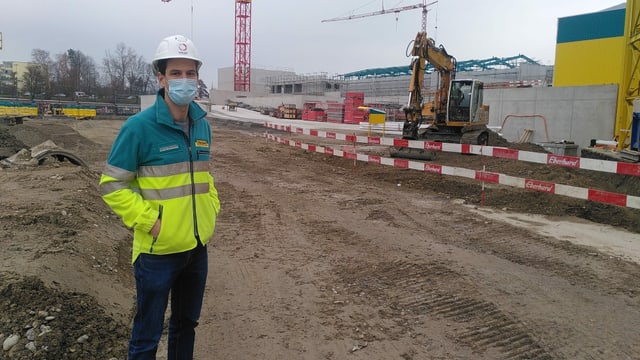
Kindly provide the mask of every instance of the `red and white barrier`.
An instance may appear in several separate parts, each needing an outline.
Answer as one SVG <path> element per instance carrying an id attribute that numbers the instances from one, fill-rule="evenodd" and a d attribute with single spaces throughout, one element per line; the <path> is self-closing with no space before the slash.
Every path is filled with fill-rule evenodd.
<path id="1" fill-rule="evenodd" d="M 431 173 L 462 177 L 492 183 L 564 196 L 625 207 L 640 209 L 640 197 L 623 194 L 608 192 L 600 190 L 572 186 L 525 178 L 520 178 L 499 173 L 467 169 L 405 159 L 391 158 L 345 151 L 330 147 L 308 144 L 266 133 L 264 136 L 268 139 L 284 144 L 309 151 L 372 163 L 404 169 L 411 169 Z M 310 134 L 316 132 L 323 137 L 353 142 L 355 136 L 310 130 Z M 448 144 L 465 148 L 470 145 L 458 144 L 451 144 L 437 143 L 443 146 Z M 570 159 L 566 160 L 558 159 L 559 163 L 574 161 Z M 566 164 L 556 164 L 560 166 L 567 166 Z M 572 158 L 563 156 L 562 158 Z"/>
<path id="2" fill-rule="evenodd" d="M 565 167 L 640 177 L 640 163 L 628 163 L 604 160 L 559 155 L 544 153 L 523 151 L 501 147 L 421 141 L 392 138 L 385 138 L 365 136 L 360 136 L 303 128 L 281 125 L 266 122 L 264 126 L 268 128 L 305 135 L 340 140 L 355 143 L 382 145 L 398 147 L 406 147 L 433 151 L 480 155 L 555 166 Z"/>

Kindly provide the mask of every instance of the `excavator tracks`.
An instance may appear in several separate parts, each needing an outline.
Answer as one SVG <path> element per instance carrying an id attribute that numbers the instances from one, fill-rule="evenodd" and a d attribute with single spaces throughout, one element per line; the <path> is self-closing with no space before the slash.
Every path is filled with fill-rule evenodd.
<path id="1" fill-rule="evenodd" d="M 464 144 L 481 145 L 489 145 L 489 135 L 487 130 L 474 130 L 463 133 L 460 139 L 460 143 Z"/>
<path id="2" fill-rule="evenodd" d="M 417 159 L 415 160 L 431 161 L 437 159 L 437 152 L 429 150 L 411 148 L 391 147 L 390 152 L 391 157 L 398 158 Z M 454 143 L 458 142 L 462 144 L 485 145 L 489 145 L 489 134 L 487 130 L 472 130 L 464 133 L 455 138 L 450 136 L 446 142 L 450 142 Z M 423 140 L 428 141 L 440 141 L 440 136 L 433 140 L 429 135 L 437 133 L 427 133 Z"/>

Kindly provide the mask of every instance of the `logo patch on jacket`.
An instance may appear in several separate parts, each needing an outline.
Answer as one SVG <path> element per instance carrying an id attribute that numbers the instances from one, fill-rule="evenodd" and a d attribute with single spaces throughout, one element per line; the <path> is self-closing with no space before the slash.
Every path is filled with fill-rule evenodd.
<path id="1" fill-rule="evenodd" d="M 205 140 L 196 140 L 195 142 L 195 146 L 198 147 L 208 147 L 208 142 Z"/>

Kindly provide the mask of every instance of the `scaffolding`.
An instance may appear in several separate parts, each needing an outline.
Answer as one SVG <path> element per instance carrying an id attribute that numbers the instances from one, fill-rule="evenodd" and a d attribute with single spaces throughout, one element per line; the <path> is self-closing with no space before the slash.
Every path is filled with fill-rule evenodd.
<path id="1" fill-rule="evenodd" d="M 304 74 L 285 73 L 278 75 L 268 76 L 264 78 L 265 85 L 269 94 L 313 95 L 320 96 L 328 92 L 342 91 L 343 80 L 335 77 L 331 77 L 325 72 L 320 73 Z"/>
<path id="2" fill-rule="evenodd" d="M 372 68 L 340 75 L 330 76 L 325 72 L 306 74 L 299 74 L 288 72 L 264 77 L 264 85 L 268 94 L 281 95 L 304 95 L 321 96 L 331 92 L 339 92 L 342 98 L 346 92 L 363 92 L 367 98 L 372 99 L 380 98 L 386 101 L 396 101 L 404 102 L 408 92 L 408 85 L 411 80 L 411 66 L 397 66 L 382 68 Z M 500 58 L 494 57 L 482 60 L 474 60 L 458 61 L 456 78 L 471 78 L 483 81 L 488 88 L 513 87 L 514 82 L 520 82 L 518 87 L 531 86 L 550 86 L 553 75 L 553 67 L 541 65 L 536 61 L 524 55 L 511 56 L 513 57 Z M 424 93 L 429 94 L 438 88 L 440 79 L 429 63 L 424 80 Z"/>
<path id="3" fill-rule="evenodd" d="M 524 55 L 520 54 L 515 56 L 502 58 L 492 57 L 487 59 L 458 61 L 456 65 L 456 72 L 462 72 L 496 70 L 513 69 L 517 68 L 523 64 L 541 65 L 538 62 Z M 394 77 L 406 75 L 411 75 L 411 65 L 401 66 L 379 68 L 374 68 L 343 74 L 342 77 L 347 80 L 351 80 L 369 78 L 390 77 Z M 426 74 L 434 73 L 435 68 L 430 64 L 426 64 L 425 71 Z"/>

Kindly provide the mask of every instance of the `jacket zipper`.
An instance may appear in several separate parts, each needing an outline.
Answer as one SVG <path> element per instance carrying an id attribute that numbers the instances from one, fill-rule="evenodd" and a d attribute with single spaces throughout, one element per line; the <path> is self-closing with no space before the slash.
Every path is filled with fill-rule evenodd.
<path id="1" fill-rule="evenodd" d="M 193 149 L 191 145 L 191 129 L 193 125 L 193 121 L 189 115 L 189 127 L 188 134 L 184 134 L 187 145 L 189 158 L 189 169 L 191 182 L 191 186 L 192 194 L 191 193 L 192 201 L 192 206 L 194 229 L 194 235 L 197 241 L 198 246 L 203 246 L 199 235 L 197 219 L 196 195 L 195 194 L 196 190 L 195 185 L 195 181 L 193 167 Z"/>

